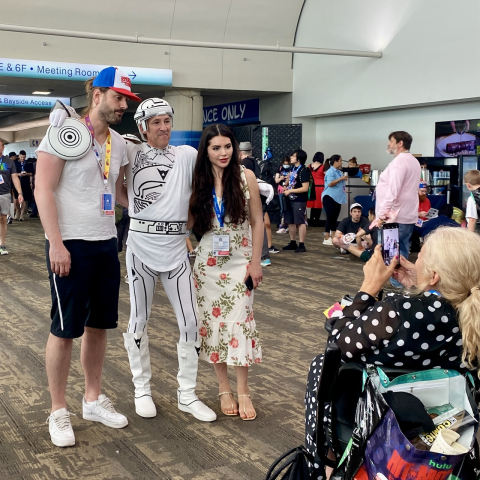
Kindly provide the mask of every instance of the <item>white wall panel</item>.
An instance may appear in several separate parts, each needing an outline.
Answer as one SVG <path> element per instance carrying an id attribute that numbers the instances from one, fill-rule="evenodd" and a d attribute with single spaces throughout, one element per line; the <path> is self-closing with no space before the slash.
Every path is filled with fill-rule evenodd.
<path id="1" fill-rule="evenodd" d="M 478 42 L 477 20 L 480 15 L 480 2 L 476 0 L 464 0 L 458 3 L 447 0 L 403 0 L 399 2 L 379 0 L 344 0 L 337 2 L 322 0 L 307 0 L 300 21 L 296 41 L 297 46 L 355 49 L 382 51 L 384 55 L 382 59 L 296 55 L 294 61 L 294 103 L 293 112 L 294 116 L 319 115 L 468 99 L 480 98 L 479 66 L 475 60 L 476 46 Z"/>

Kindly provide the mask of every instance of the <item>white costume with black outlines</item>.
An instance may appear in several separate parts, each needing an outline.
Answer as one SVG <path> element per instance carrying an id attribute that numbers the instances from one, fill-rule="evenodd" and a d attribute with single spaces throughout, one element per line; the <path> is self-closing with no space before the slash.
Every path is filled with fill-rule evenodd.
<path id="1" fill-rule="evenodd" d="M 129 214 L 132 219 L 127 244 L 126 259 L 130 288 L 131 313 L 127 333 L 139 333 L 145 330 L 150 313 L 154 290 L 159 276 L 175 312 L 180 330 L 180 342 L 198 342 L 198 326 L 195 303 L 195 293 L 190 266 L 188 259 L 184 232 L 188 216 L 188 204 L 191 193 L 192 178 L 197 153 L 195 149 L 189 146 L 174 147 L 169 145 L 162 151 L 144 143 L 139 146 L 131 145 L 128 149 L 129 164 L 126 168 L 126 173 L 129 204 Z M 135 219 L 144 222 L 140 229 L 136 227 Z"/>

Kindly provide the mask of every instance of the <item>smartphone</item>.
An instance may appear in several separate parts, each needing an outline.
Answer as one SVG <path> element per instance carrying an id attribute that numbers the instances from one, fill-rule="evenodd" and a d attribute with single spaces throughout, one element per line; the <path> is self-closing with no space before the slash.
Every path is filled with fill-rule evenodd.
<path id="1" fill-rule="evenodd" d="M 382 231 L 382 252 L 385 265 L 389 265 L 394 258 L 399 255 L 399 227 L 398 223 L 389 223 L 383 225 Z"/>
<path id="2" fill-rule="evenodd" d="M 248 290 L 252 291 L 254 287 L 253 281 L 251 276 L 250 276 L 245 280 L 245 284 Z"/>

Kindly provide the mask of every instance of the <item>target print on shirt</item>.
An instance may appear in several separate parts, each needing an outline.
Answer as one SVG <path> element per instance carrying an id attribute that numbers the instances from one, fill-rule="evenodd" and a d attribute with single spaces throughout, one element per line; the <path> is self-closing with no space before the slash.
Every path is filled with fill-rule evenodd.
<path id="1" fill-rule="evenodd" d="M 133 176 L 134 212 L 136 214 L 157 201 L 161 196 L 166 183 L 167 176 L 174 166 L 175 160 L 175 151 L 171 146 L 167 146 L 165 149 L 161 150 L 151 147 L 148 151 L 138 151 L 135 158 L 132 170 Z"/>

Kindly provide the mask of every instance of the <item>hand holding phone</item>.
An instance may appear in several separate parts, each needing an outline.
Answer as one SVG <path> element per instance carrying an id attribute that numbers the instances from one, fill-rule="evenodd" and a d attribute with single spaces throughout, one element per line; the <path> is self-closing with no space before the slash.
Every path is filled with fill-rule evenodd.
<path id="1" fill-rule="evenodd" d="M 382 232 L 382 252 L 384 263 L 388 266 L 391 262 L 393 258 L 399 256 L 399 227 L 398 223 L 387 223 L 383 225 L 381 232 Z"/>
<path id="2" fill-rule="evenodd" d="M 246 286 L 249 291 L 252 291 L 254 287 L 253 280 L 251 276 L 248 276 L 246 280 L 245 279 L 245 284 Z"/>

